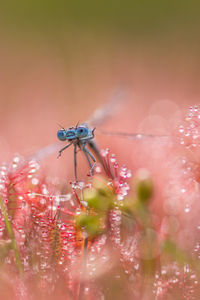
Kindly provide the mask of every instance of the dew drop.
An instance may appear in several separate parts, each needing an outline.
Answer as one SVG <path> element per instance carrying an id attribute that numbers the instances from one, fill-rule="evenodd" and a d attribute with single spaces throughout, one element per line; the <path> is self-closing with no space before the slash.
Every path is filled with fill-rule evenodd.
<path id="1" fill-rule="evenodd" d="M 127 173 L 127 178 L 131 178 L 132 177 L 132 173 L 131 170 L 128 170 Z"/>
<path id="2" fill-rule="evenodd" d="M 190 207 L 187 203 L 185 206 L 184 212 L 185 211 L 187 213 L 189 213 L 191 208 Z"/>
<path id="3" fill-rule="evenodd" d="M 115 162 L 113 166 L 116 170 L 119 166 L 117 162 Z"/>
<path id="4" fill-rule="evenodd" d="M 110 162 L 113 163 L 117 162 L 116 161 L 116 157 L 115 154 L 112 154 L 110 158 Z"/>
<path id="5" fill-rule="evenodd" d="M 101 167 L 98 165 L 97 167 L 96 165 L 95 172 L 98 174 L 100 174 L 102 171 Z"/>
<path id="6" fill-rule="evenodd" d="M 0 190 L 3 190 L 5 187 L 3 184 L 0 184 Z"/>
<path id="7" fill-rule="evenodd" d="M 42 205 L 46 204 L 46 199 L 42 198 L 40 201 L 41 206 Z"/>
<path id="8" fill-rule="evenodd" d="M 182 133 L 184 132 L 184 129 L 182 125 L 179 127 L 179 132 Z"/>
<path id="9" fill-rule="evenodd" d="M 46 187 L 43 187 L 42 192 L 45 196 L 46 195 L 48 194 L 48 191 Z"/>
<path id="10" fill-rule="evenodd" d="M 32 184 L 35 185 L 37 185 L 39 183 L 39 179 L 37 178 L 33 178 L 32 180 Z"/>

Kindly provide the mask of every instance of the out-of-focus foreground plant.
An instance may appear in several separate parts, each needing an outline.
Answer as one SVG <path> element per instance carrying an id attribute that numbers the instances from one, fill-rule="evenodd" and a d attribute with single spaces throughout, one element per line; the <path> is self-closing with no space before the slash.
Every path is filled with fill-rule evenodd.
<path id="1" fill-rule="evenodd" d="M 96 174 L 86 182 L 72 183 L 71 190 L 68 194 L 62 195 L 60 187 L 47 179 L 39 170 L 39 164 L 34 161 L 24 161 L 19 156 L 15 157 L 10 165 L 0 167 L 0 205 L 1 209 L 0 222 L 0 294 L 1 299 L 129 299 L 198 299 L 200 294 L 199 281 L 200 265 L 199 261 L 200 249 L 199 241 L 195 240 L 195 246 L 190 249 L 177 242 L 178 234 L 175 228 L 176 218 L 170 214 L 167 216 L 156 214 L 153 206 L 155 188 L 150 175 L 146 169 L 140 169 L 133 174 L 125 167 L 119 167 L 114 155 L 110 155 L 108 150 L 104 150 L 102 155 L 107 175 L 103 176 L 99 165 L 96 169 Z M 196 172 L 196 168 L 192 168 L 188 157 L 187 162 L 190 166 L 190 172 Z M 185 130 L 183 124 L 180 128 L 181 134 Z M 185 143 L 185 138 L 181 137 L 181 144 Z M 190 133 L 195 129 L 191 125 L 191 130 L 187 129 Z M 200 192 L 195 190 L 197 196 Z M 190 193 L 195 192 L 190 188 Z"/>

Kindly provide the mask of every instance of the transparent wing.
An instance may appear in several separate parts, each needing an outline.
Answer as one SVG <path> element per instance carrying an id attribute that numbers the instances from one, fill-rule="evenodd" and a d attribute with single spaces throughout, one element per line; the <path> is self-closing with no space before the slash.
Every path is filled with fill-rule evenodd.
<path id="1" fill-rule="evenodd" d="M 60 143 L 56 143 L 49 145 L 35 152 L 34 154 L 25 156 L 24 158 L 20 157 L 20 159 L 18 163 L 17 164 L 13 170 L 13 168 L 11 164 L 10 166 L 11 172 L 14 171 L 15 173 L 17 169 L 18 170 L 22 169 L 28 165 L 29 163 L 33 161 L 38 163 L 49 156 L 54 153 L 59 149 L 61 148 L 61 147 Z"/>
<path id="2" fill-rule="evenodd" d="M 89 126 L 97 126 L 104 122 L 105 120 L 114 115 L 118 112 L 125 99 L 125 95 L 126 96 L 128 91 L 127 88 L 123 87 L 119 87 L 112 93 L 111 97 L 106 103 L 104 106 L 94 111 L 94 112 L 92 115 L 86 122 Z"/>
<path id="3" fill-rule="evenodd" d="M 61 147 L 60 143 L 56 143 L 47 146 L 35 152 L 34 154 L 26 156 L 26 157 L 18 167 L 23 167 L 27 163 L 31 161 L 34 161 L 39 162 L 58 151 Z"/>
<path id="4" fill-rule="evenodd" d="M 146 134 L 134 133 L 118 132 L 110 132 L 102 130 L 98 130 L 96 131 L 100 134 L 111 136 L 116 136 L 133 140 L 150 139 L 152 138 L 157 139 L 167 139 L 171 137 L 168 135 L 160 135 Z"/>
<path id="5" fill-rule="evenodd" d="M 30 160 L 33 160 L 40 161 L 52 154 L 59 150 L 61 148 L 61 144 L 58 142 L 59 143 L 52 144 L 45 147 L 39 150 L 32 155 L 31 155 L 26 159 Z"/>

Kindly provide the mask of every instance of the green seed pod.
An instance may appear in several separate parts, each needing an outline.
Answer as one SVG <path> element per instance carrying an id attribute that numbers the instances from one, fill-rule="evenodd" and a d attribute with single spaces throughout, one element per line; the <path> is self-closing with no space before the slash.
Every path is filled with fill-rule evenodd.
<path id="1" fill-rule="evenodd" d="M 107 197 L 111 197 L 113 193 L 111 189 L 108 187 L 107 182 L 103 177 L 97 176 L 99 177 L 94 177 L 93 182 L 93 187 L 98 191 L 99 195 Z"/>
<path id="2" fill-rule="evenodd" d="M 85 230 L 90 237 L 95 237 L 102 233 L 101 222 L 100 216 L 96 215 L 97 216 L 92 215 L 88 215 L 84 213 L 82 213 L 76 217 L 76 224 L 79 229 Z"/>
<path id="3" fill-rule="evenodd" d="M 104 211 L 105 213 L 109 209 L 112 202 L 113 196 L 112 198 L 112 194 L 109 190 L 109 194 L 105 187 L 100 189 L 94 188 L 85 189 L 83 193 L 84 199 L 84 201 L 87 201 L 89 207 L 94 209 L 96 212 L 100 212 Z"/>
<path id="4" fill-rule="evenodd" d="M 136 191 L 139 202 L 140 200 L 143 204 L 144 203 L 150 202 L 149 201 L 153 193 L 153 185 L 149 175 L 149 172 L 145 169 L 141 169 L 140 171 L 139 169 L 137 176 Z"/>

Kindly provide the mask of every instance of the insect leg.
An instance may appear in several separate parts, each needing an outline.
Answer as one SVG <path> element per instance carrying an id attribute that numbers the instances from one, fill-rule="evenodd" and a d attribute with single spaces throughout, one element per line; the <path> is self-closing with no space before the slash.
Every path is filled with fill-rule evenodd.
<path id="1" fill-rule="evenodd" d="M 58 158 L 60 157 L 62 152 L 69 147 L 72 143 L 71 143 L 67 145 L 60 150 L 59 150 L 58 155 L 57 159 Z"/>
<path id="2" fill-rule="evenodd" d="M 86 149 L 81 150 L 83 151 L 86 157 L 90 167 L 90 175 L 92 175 L 92 171 L 93 165 L 90 160 L 90 158 L 88 154 L 85 150 Z"/>
<path id="3" fill-rule="evenodd" d="M 74 168 L 75 180 L 77 183 L 77 146 L 78 145 L 74 144 Z"/>
<path id="4" fill-rule="evenodd" d="M 92 164 L 88 155 L 86 151 L 85 150 L 84 148 L 83 151 L 87 159 L 88 163 L 90 167 L 90 170 L 92 168 Z"/>
<path id="5" fill-rule="evenodd" d="M 112 178 L 113 176 L 111 173 L 111 172 L 108 168 L 102 157 L 100 153 L 100 151 L 96 143 L 97 142 L 95 142 L 92 140 L 90 140 L 89 142 L 88 140 L 88 144 L 92 151 L 94 151 L 96 156 L 97 156 L 100 162 L 104 169 L 105 173 L 109 176 L 111 175 Z"/>
<path id="6" fill-rule="evenodd" d="M 83 145 L 83 150 L 87 158 L 90 165 L 90 171 L 91 175 L 92 175 L 94 167 L 95 167 L 96 163 L 96 159 L 95 158 L 91 153 L 86 147 L 87 146 Z M 89 159 L 89 156 L 93 161 L 94 162 L 93 165 L 91 163 Z"/>

